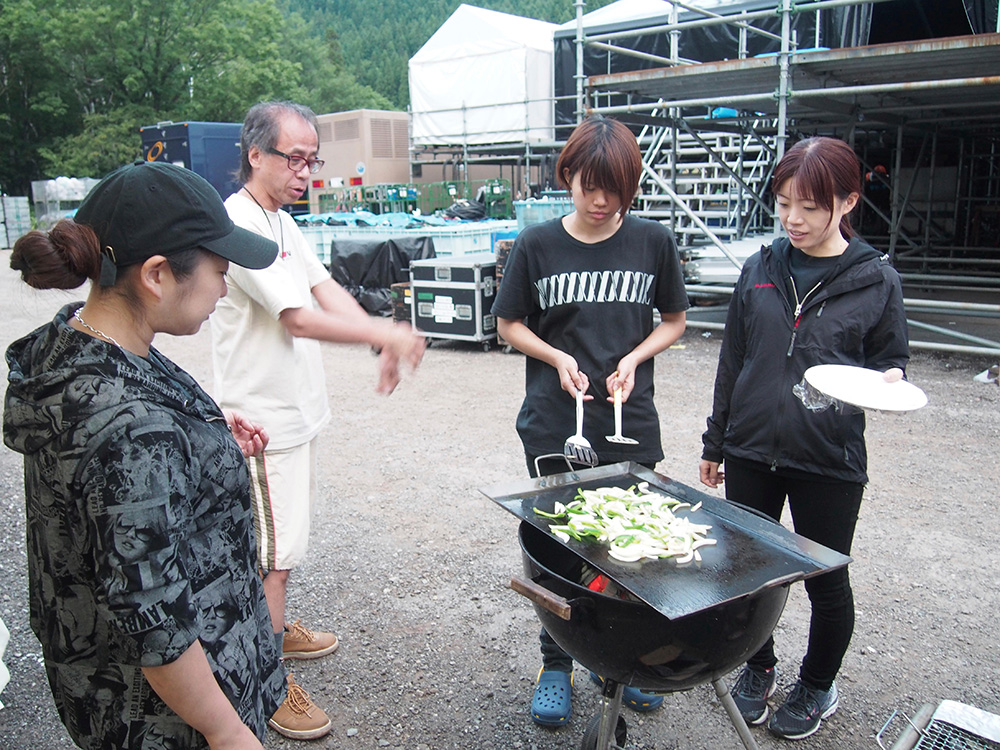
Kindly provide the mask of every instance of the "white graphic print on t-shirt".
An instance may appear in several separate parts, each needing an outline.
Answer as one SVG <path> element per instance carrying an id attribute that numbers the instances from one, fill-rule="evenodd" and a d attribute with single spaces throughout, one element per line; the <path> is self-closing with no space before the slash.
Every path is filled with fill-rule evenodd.
<path id="1" fill-rule="evenodd" d="M 633 271 L 609 270 L 603 271 L 570 272 L 557 274 L 539 279 L 535 283 L 539 298 L 539 306 L 544 309 L 563 304 L 617 302 L 651 304 L 650 292 L 655 278 L 652 274 Z"/>

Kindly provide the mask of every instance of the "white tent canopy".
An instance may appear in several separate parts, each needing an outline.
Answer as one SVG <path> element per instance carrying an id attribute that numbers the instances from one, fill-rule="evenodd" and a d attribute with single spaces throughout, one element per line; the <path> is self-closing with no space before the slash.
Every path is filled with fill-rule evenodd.
<path id="1" fill-rule="evenodd" d="M 620 0 L 583 15 L 583 26 L 586 31 L 592 34 L 619 28 L 638 28 L 669 23 L 674 4 L 665 0 Z M 716 14 L 732 14 L 738 11 L 759 9 L 774 6 L 774 0 L 685 0 L 685 5 Z M 575 34 L 577 23 L 575 18 L 560 25 L 555 33 L 557 37 L 571 36 Z M 681 8 L 678 14 L 679 20 L 689 20 L 703 17 L 695 11 Z"/>
<path id="2" fill-rule="evenodd" d="M 409 61 L 409 81 L 413 143 L 417 145 L 441 145 L 547 141 L 553 139 L 553 33 L 558 25 L 462 4 Z"/>

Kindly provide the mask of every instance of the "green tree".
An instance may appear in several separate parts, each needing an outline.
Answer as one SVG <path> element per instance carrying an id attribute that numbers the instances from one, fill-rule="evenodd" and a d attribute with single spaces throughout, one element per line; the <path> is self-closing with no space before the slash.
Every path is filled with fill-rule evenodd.
<path id="1" fill-rule="evenodd" d="M 317 39 L 314 32 L 298 14 L 291 14 L 286 21 L 285 46 L 286 54 L 299 65 L 300 75 L 298 86 L 286 92 L 285 98 L 289 98 L 309 106 L 318 114 L 356 109 L 394 109 L 391 101 L 371 88 L 359 83 L 346 67 L 338 36 L 333 29 L 327 29 L 323 39 Z"/>
<path id="2" fill-rule="evenodd" d="M 59 138 L 52 147 L 39 147 L 39 153 L 45 165 L 45 173 L 49 176 L 63 175 L 81 177 L 98 177 L 122 165 L 142 156 L 137 123 L 152 124 L 156 119 L 151 109 L 141 105 L 128 105 L 103 113 L 88 113 L 84 115 L 82 131 Z"/>
<path id="3" fill-rule="evenodd" d="M 57 25 L 66 72 L 75 82 L 81 113 L 104 113 L 128 105 L 142 105 L 157 113 L 170 113 L 183 118 L 232 118 L 241 113 L 249 99 L 274 91 L 298 75 L 295 65 L 284 58 L 281 45 L 283 21 L 272 0 L 59 0 L 63 14 Z"/>
<path id="4" fill-rule="evenodd" d="M 50 33 L 53 21 L 48 3 L 32 0 L 0 0 L 0 191 L 15 195 L 28 195 L 31 180 L 42 176 L 43 163 L 38 149 L 50 145 L 64 132 L 73 128 L 78 119 L 72 86 L 57 65 L 58 50 Z"/>
<path id="5" fill-rule="evenodd" d="M 323 112 L 343 108 L 390 106 L 387 99 L 358 84 L 344 67 L 335 34 L 320 45 L 300 17 L 283 15 L 272 0 L 46 0 L 0 0 L 0 155 L 0 183 L 7 192 L 25 193 L 31 180 L 59 176 L 99 176 L 140 153 L 139 127 L 163 120 L 240 121 L 251 104 L 267 98 L 291 98 L 305 101 Z"/>

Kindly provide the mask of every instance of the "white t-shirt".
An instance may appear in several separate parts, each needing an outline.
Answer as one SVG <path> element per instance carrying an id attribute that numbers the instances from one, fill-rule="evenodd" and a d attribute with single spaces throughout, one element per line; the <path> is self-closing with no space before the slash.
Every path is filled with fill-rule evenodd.
<path id="1" fill-rule="evenodd" d="M 228 212 L 236 225 L 273 240 L 279 244 L 279 255 L 267 269 L 249 270 L 231 263 L 227 275 L 228 295 L 220 300 L 210 319 L 213 347 L 214 396 L 222 407 L 238 411 L 249 419 L 262 425 L 269 434 L 269 450 L 286 449 L 309 442 L 331 419 L 319 341 L 291 336 L 279 321 L 279 315 L 285 309 L 315 306 L 311 288 L 331 278 L 288 213 L 267 211 L 240 192 L 224 201 Z"/>

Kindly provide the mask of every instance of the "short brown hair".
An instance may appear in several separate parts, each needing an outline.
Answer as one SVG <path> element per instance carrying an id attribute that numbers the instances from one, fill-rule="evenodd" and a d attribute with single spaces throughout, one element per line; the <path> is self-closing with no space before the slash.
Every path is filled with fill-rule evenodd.
<path id="1" fill-rule="evenodd" d="M 788 180 L 794 177 L 798 188 L 802 196 L 811 200 L 832 214 L 834 207 L 834 198 L 844 200 L 852 193 L 861 193 L 861 169 L 859 159 L 849 145 L 840 139 L 828 137 L 811 137 L 798 142 L 787 151 L 777 165 L 772 180 L 772 191 L 776 194 Z M 847 214 L 842 218 L 839 228 L 843 236 L 849 239 L 855 234 Z"/>
<path id="2" fill-rule="evenodd" d="M 569 190 L 573 176 L 579 173 L 583 184 L 595 186 L 618 196 L 621 202 L 620 214 L 627 212 L 637 194 L 642 167 L 642 157 L 634 134 L 621 122 L 598 115 L 594 115 L 587 118 L 576 127 L 562 150 L 556 165 L 557 181 Z"/>

